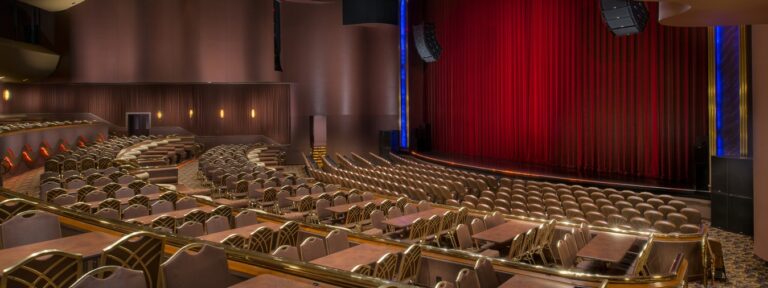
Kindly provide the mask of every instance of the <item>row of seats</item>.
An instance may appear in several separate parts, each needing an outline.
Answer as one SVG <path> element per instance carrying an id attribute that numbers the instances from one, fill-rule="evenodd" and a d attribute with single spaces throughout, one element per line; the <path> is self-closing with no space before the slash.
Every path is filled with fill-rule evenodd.
<path id="1" fill-rule="evenodd" d="M 246 152 L 246 156 L 249 161 L 263 167 L 273 166 L 277 166 L 281 165 L 284 161 L 285 157 L 285 153 L 281 146 L 260 144 L 257 144 L 248 151 Z"/>
<path id="2" fill-rule="evenodd" d="M 392 154 L 393 162 L 407 163 L 393 165 L 388 167 L 376 166 L 366 159 L 358 156 L 356 162 L 341 155 L 338 157 L 348 170 L 330 165 L 326 166 L 334 175 L 314 169 L 310 169 L 311 175 L 325 181 L 368 188 L 374 186 L 373 190 L 397 191 L 415 200 L 442 201 L 447 205 L 461 206 L 488 212 L 495 211 L 507 214 L 590 224 L 600 226 L 640 230 L 651 230 L 667 233 L 679 232 L 688 233 L 698 233 L 701 229 L 701 214 L 698 210 L 686 207 L 686 203 L 667 195 L 657 195 L 647 192 L 620 191 L 609 188 L 605 189 L 553 183 L 504 178 L 492 181 L 487 177 L 477 177 L 476 181 L 435 165 L 419 163 Z M 461 199 L 457 199 L 460 194 L 465 194 Z M 405 164 L 416 166 L 408 168 Z"/>
<path id="3" fill-rule="evenodd" d="M 164 287 L 172 288 L 191 287 L 214 287 L 227 286 L 231 282 L 227 264 L 227 257 L 224 250 L 203 244 L 190 244 L 179 250 L 165 262 L 161 261 L 164 247 L 164 239 L 147 232 L 136 232 L 123 237 L 103 250 L 98 263 L 99 267 L 83 275 L 85 266 L 81 256 L 56 250 L 47 250 L 34 253 L 19 263 L 3 272 L 3 287 L 75 287 L 79 288 L 100 287 L 160 287 L 160 278 Z M 42 211 L 29 210 L 18 213 L 0 224 L 2 247 L 6 249 L 61 238 L 62 234 L 58 216 Z M 49 269 L 56 269 L 54 274 Z"/>
<path id="4" fill-rule="evenodd" d="M 95 123 L 98 121 L 86 120 L 75 120 L 73 121 L 46 121 L 24 122 L 20 122 L 8 123 L 0 124 L 0 133 L 6 133 L 25 130 L 43 128 L 65 126 L 71 125 L 75 125 L 90 124 Z"/>
<path id="5" fill-rule="evenodd" d="M 174 136 L 169 136 L 165 137 L 160 137 L 153 139 L 148 139 L 132 145 L 121 150 L 118 154 L 116 160 L 136 163 L 140 167 L 162 166 L 176 164 L 193 157 L 201 150 L 201 146 L 194 142 L 194 138 Z"/>

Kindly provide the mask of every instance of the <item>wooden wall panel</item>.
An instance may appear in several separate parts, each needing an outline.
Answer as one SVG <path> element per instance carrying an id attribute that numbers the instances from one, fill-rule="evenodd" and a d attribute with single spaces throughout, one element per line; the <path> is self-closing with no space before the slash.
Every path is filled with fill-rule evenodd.
<path id="1" fill-rule="evenodd" d="M 125 126 L 125 112 L 152 112 L 152 127 L 165 126 L 178 126 L 201 136 L 245 135 L 264 135 L 282 143 L 290 143 L 290 103 L 291 85 L 283 83 L 273 84 L 65 84 L 9 85 L 3 86 L 11 91 L 12 96 L 11 100 L 0 105 L 0 113 L 92 113 L 119 126 Z M 221 109 L 225 111 L 223 119 L 218 116 Z M 162 118 L 158 120 L 157 111 L 162 111 Z M 251 118 L 251 109 L 255 109 L 255 118 Z M 194 112 L 192 117 L 188 117 L 190 108 Z"/>

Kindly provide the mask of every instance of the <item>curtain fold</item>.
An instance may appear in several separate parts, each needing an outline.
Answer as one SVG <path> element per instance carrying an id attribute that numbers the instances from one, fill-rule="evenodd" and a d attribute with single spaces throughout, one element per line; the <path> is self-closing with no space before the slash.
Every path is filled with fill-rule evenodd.
<path id="1" fill-rule="evenodd" d="M 422 78 L 413 81 L 411 95 L 417 104 L 411 108 L 412 128 L 427 123 L 431 125 L 433 150 L 443 153 L 481 158 L 498 159 L 581 171 L 688 182 L 692 180 L 694 146 L 699 139 L 707 139 L 707 33 L 705 28 L 685 28 L 665 27 L 657 24 L 657 4 L 649 3 L 650 19 L 644 32 L 630 37 L 615 37 L 603 22 L 598 1 L 548 0 L 425 0 L 419 7 L 421 13 L 411 19 L 435 23 L 438 39 L 443 49 L 442 57 L 435 63 L 423 65 L 423 70 L 411 74 Z"/>

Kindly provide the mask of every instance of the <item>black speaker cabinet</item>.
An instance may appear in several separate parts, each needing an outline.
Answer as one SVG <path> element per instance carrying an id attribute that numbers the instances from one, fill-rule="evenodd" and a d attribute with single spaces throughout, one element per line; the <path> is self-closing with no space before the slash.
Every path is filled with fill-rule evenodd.
<path id="1" fill-rule="evenodd" d="M 375 23 L 380 23 L 398 25 L 399 23 L 399 1 L 395 0 L 342 0 L 342 17 L 343 25 L 349 25 Z"/>
<path id="2" fill-rule="evenodd" d="M 414 25 L 412 30 L 414 39 L 415 47 L 422 60 L 429 63 L 437 61 L 441 54 L 442 49 L 437 40 L 435 29 L 435 25 L 431 23 L 427 23 L 419 25 Z"/>
<path id="3" fill-rule="evenodd" d="M 649 13 L 644 3 L 630 0 L 601 0 L 601 8 L 604 21 L 614 34 L 618 36 L 625 36 L 639 33 L 643 31 L 649 18 Z"/>
<path id="4" fill-rule="evenodd" d="M 736 158 L 712 157 L 711 212 L 712 210 L 712 226 L 728 231 L 750 235 L 753 235 L 753 187 L 752 160 L 748 158 Z"/>
<path id="5" fill-rule="evenodd" d="M 387 155 L 387 153 L 399 150 L 399 130 L 395 130 L 387 131 L 381 130 L 383 131 L 379 131 L 379 155 Z"/>

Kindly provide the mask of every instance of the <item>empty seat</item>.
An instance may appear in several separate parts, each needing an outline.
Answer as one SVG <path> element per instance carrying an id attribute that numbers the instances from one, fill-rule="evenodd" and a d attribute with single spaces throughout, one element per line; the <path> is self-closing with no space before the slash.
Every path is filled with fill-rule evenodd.
<path id="1" fill-rule="evenodd" d="M 341 230 L 332 230 L 325 238 L 326 250 L 327 254 L 332 254 L 348 248 L 349 248 L 349 243 L 346 232 Z"/>
<path id="2" fill-rule="evenodd" d="M 672 223 L 677 227 L 679 228 L 683 225 L 688 224 L 688 220 L 686 216 L 680 213 L 672 212 L 674 213 L 669 213 L 667 216 L 667 220 Z"/>
<path id="3" fill-rule="evenodd" d="M 152 204 L 151 207 L 151 214 L 160 214 L 170 212 L 174 210 L 173 203 L 170 202 L 165 200 L 158 200 L 158 201 Z"/>
<path id="4" fill-rule="evenodd" d="M 124 209 L 122 218 L 125 219 L 129 219 L 136 218 L 149 215 L 149 210 L 145 206 L 138 204 L 133 204 Z"/>
<path id="5" fill-rule="evenodd" d="M 314 236 L 310 236 L 303 241 L 299 247 L 301 260 L 308 262 L 318 258 L 326 256 L 327 252 L 323 239 Z"/>
<path id="6" fill-rule="evenodd" d="M 205 233 L 203 225 L 201 223 L 194 221 L 187 221 L 177 228 L 177 233 L 182 236 L 193 237 L 199 237 L 204 235 Z"/>
<path id="7" fill-rule="evenodd" d="M 244 210 L 238 214 L 235 218 L 235 227 L 237 228 L 251 225 L 258 224 L 259 222 L 257 217 L 259 216 L 256 213 L 249 210 Z"/>
<path id="8" fill-rule="evenodd" d="M 133 270 L 117 266 L 104 266 L 93 270 L 85 274 L 72 285 L 71 288 L 146 288 L 145 276 L 143 272 L 138 270 Z"/>
<path id="9" fill-rule="evenodd" d="M 664 220 L 658 220 L 653 224 L 654 229 L 662 233 L 671 233 L 675 231 L 676 230 L 676 226 L 672 223 Z"/>
<path id="10" fill-rule="evenodd" d="M 299 254 L 297 248 L 293 246 L 287 245 L 283 245 L 274 250 L 275 251 L 271 254 L 274 256 L 284 258 L 291 260 L 299 261 Z"/>
<path id="11" fill-rule="evenodd" d="M 28 210 L 15 215 L 1 224 L 0 225 L 0 234 L 3 248 L 8 248 L 61 238 L 62 234 L 58 216 L 47 212 L 35 210 Z"/>
<path id="12" fill-rule="evenodd" d="M 480 288 L 480 284 L 476 273 L 472 270 L 466 268 L 462 268 L 459 272 L 456 279 L 456 288 Z"/>
<path id="13" fill-rule="evenodd" d="M 231 229 L 230 228 L 229 221 L 227 217 L 220 215 L 214 215 L 210 217 L 205 221 L 206 234 L 210 234 L 215 233 Z"/>
<path id="14" fill-rule="evenodd" d="M 701 214 L 697 209 L 691 208 L 684 208 L 680 210 L 680 213 L 684 215 L 688 218 L 688 223 L 692 224 L 697 225 L 701 224 Z"/>
<path id="15" fill-rule="evenodd" d="M 178 251 L 160 266 L 161 273 L 163 277 L 165 287 L 170 288 L 201 287 L 226 287 L 230 285 L 232 281 L 228 270 L 227 257 L 223 249 L 203 244 L 189 244 Z M 198 252 L 193 251 L 198 248 Z"/>

